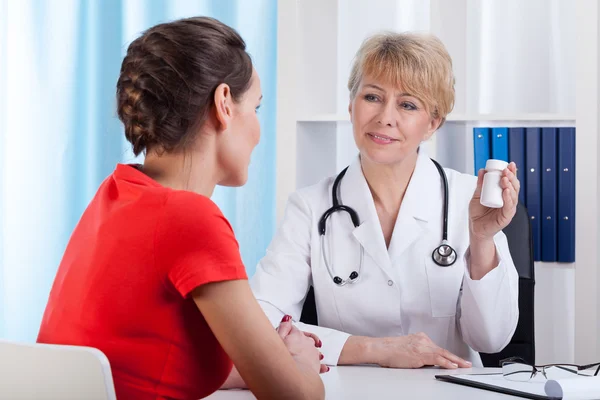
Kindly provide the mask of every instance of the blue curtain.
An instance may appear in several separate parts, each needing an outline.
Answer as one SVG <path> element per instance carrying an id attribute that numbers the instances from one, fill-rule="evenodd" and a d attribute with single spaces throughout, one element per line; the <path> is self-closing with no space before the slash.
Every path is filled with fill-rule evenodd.
<path id="1" fill-rule="evenodd" d="M 137 162 L 124 139 L 122 126 L 116 117 L 115 88 L 121 61 L 129 43 L 145 29 L 157 23 L 184 17 L 203 15 L 213 16 L 237 29 L 245 39 L 262 82 L 264 101 L 259 116 L 262 128 L 261 142 L 253 153 L 248 184 L 238 189 L 218 188 L 213 197 L 234 227 L 248 273 L 252 275 L 272 236 L 275 224 L 275 166 L 276 0 L 176 0 L 57 0 L 0 0 L 0 337 L 14 340 L 35 341 L 50 288 L 72 230 L 103 179 L 110 174 L 118 162 Z"/>

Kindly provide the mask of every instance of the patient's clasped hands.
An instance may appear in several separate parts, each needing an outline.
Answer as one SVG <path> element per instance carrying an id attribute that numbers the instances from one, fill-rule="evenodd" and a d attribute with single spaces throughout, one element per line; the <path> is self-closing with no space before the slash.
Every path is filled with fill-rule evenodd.
<path id="1" fill-rule="evenodd" d="M 328 372 L 329 367 L 321 363 L 323 356 L 318 349 L 321 347 L 321 341 L 317 336 L 311 333 L 301 331 L 293 325 L 291 317 L 286 314 L 283 318 L 277 330 L 285 345 L 296 362 L 301 369 L 311 369 L 320 373 Z"/>

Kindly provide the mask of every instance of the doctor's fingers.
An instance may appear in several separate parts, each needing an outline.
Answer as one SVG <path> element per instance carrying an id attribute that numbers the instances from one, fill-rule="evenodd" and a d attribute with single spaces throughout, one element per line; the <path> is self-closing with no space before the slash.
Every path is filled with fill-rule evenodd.
<path id="1" fill-rule="evenodd" d="M 508 190 L 510 196 L 516 206 L 516 204 L 518 200 L 518 194 L 519 192 L 515 186 L 515 182 L 514 181 L 509 179 L 508 177 L 504 176 L 501 181 L 501 186 L 503 190 L 503 195 Z"/>
<path id="2" fill-rule="evenodd" d="M 512 175 L 512 179 L 510 176 L 506 175 L 502 177 L 501 182 L 501 187 L 504 189 L 508 188 L 509 189 L 515 193 L 515 196 L 518 196 L 520 184 L 517 178 L 509 171 L 507 171 L 507 174 Z"/>
<path id="3" fill-rule="evenodd" d="M 303 331 L 304 335 L 313 339 L 314 341 L 315 346 L 320 348 L 321 346 L 322 348 L 322 343 L 318 336 L 316 334 L 309 332 L 307 332 Z"/>
<path id="4" fill-rule="evenodd" d="M 431 362 L 431 364 L 436 365 L 442 368 L 449 369 L 454 369 L 458 368 L 458 365 L 445 358 L 440 355 L 436 355 L 434 358 L 433 362 Z"/>
<path id="5" fill-rule="evenodd" d="M 461 368 L 469 368 L 473 365 L 471 363 L 459 357 L 447 350 L 442 348 L 439 348 L 438 355 L 447 360 L 451 363 Z"/>
<path id="6" fill-rule="evenodd" d="M 426 365 L 438 365 L 444 368 L 471 368 L 471 363 L 459 357 L 447 350 L 436 345 L 431 340 L 430 344 L 423 343 L 423 346 L 419 350 L 422 362 Z"/>
<path id="7" fill-rule="evenodd" d="M 509 164 L 509 168 L 507 168 L 504 172 L 504 176 L 506 176 L 512 184 L 517 193 L 520 191 L 521 185 L 521 184 L 517 177 L 516 172 L 516 168 L 515 166 L 513 170 Z M 513 164 L 515 163 L 510 163 Z"/>
<path id="8" fill-rule="evenodd" d="M 518 202 L 518 198 L 516 194 L 512 188 L 504 189 L 502 196 L 503 198 L 504 204 L 500 211 L 502 216 L 504 220 L 503 224 L 508 225 L 516 213 L 516 209 Z"/>
<path id="9" fill-rule="evenodd" d="M 436 365 L 442 368 L 449 369 L 455 369 L 459 367 L 459 364 L 455 362 L 451 359 L 442 355 L 441 349 L 432 349 L 432 351 L 425 353 L 421 355 L 421 363 L 424 365 L 430 365 L 432 366 Z"/>

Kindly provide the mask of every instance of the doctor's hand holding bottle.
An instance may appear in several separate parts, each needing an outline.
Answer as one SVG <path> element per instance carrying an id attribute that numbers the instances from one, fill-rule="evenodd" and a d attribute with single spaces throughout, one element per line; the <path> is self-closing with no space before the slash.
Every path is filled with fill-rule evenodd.
<path id="1" fill-rule="evenodd" d="M 499 208 L 490 208 L 482 205 L 480 201 L 485 172 L 484 168 L 478 171 L 477 187 L 469 205 L 469 225 L 471 260 L 470 270 L 472 279 L 480 279 L 498 265 L 497 257 L 492 258 L 488 255 L 495 252 L 494 236 L 508 225 L 516 213 L 520 188 L 520 183 L 516 175 L 516 164 L 512 161 L 502 173 L 500 184 L 502 191 L 503 206 Z"/>

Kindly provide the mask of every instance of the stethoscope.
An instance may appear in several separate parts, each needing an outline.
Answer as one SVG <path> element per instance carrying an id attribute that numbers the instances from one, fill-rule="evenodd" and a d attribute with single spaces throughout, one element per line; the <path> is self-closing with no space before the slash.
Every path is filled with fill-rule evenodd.
<path id="1" fill-rule="evenodd" d="M 362 268 L 364 256 L 364 248 L 360 245 L 360 258 L 358 271 L 352 271 L 348 278 L 345 280 L 334 274 L 324 247 L 324 242 L 326 230 L 326 220 L 334 213 L 340 211 L 344 211 L 348 213 L 355 228 L 360 225 L 358 214 L 354 209 L 349 206 L 341 204 L 338 199 L 338 187 L 348 168 L 347 167 L 339 173 L 334 182 L 332 190 L 332 201 L 333 205 L 323 214 L 318 223 L 318 229 L 321 240 L 321 247 L 323 254 L 325 265 L 333 281 L 336 285 L 343 286 L 349 283 L 353 283 L 359 280 Z M 443 208 L 443 231 L 441 244 L 432 251 L 432 260 L 440 267 L 447 267 L 453 265 L 457 258 L 455 251 L 448 242 L 447 225 L 448 227 L 448 183 L 446 175 L 443 169 L 439 163 L 431 159 L 438 171 L 443 185 L 443 193 L 444 197 Z"/>

